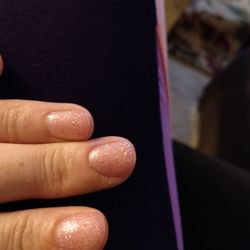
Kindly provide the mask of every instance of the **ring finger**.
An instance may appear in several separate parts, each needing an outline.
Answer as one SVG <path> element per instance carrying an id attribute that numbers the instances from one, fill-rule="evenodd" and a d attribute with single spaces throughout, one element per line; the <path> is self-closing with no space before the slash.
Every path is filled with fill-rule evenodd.
<path id="1" fill-rule="evenodd" d="M 17 212 L 5 213 L 0 213 L 0 232 L 1 238 L 0 245 L 0 249 L 19 250 L 42 250 L 53 249 L 70 250 L 74 249 L 95 250 L 103 249 L 108 236 L 108 227 L 107 222 L 103 214 L 95 209 L 84 207 L 63 207 L 61 208 L 51 208 L 21 211 Z"/>

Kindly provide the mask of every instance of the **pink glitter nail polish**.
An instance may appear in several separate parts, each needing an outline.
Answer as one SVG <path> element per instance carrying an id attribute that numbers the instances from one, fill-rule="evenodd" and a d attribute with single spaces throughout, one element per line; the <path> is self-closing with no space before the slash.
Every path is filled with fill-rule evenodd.
<path id="1" fill-rule="evenodd" d="M 98 213 L 93 212 L 89 213 L 78 214 L 71 217 L 65 219 L 58 227 L 56 233 L 56 243 L 59 249 L 64 250 L 98 250 L 103 249 L 107 239 L 107 223 L 103 215 Z"/>
<path id="2" fill-rule="evenodd" d="M 48 115 L 48 127 L 50 134 L 51 134 L 55 137 L 62 139 L 75 140 L 81 140 L 88 139 L 88 137 L 92 134 L 93 130 L 93 120 L 89 112 L 87 111 L 62 111 L 60 112 L 54 112 Z"/>
<path id="3" fill-rule="evenodd" d="M 130 174 L 135 164 L 136 158 L 135 150 L 133 145 L 127 141 L 122 142 L 115 142 L 98 146 L 91 151 L 89 155 L 89 161 L 90 167 L 96 171 L 100 174 L 104 176 L 111 177 L 122 177 L 126 176 Z"/>

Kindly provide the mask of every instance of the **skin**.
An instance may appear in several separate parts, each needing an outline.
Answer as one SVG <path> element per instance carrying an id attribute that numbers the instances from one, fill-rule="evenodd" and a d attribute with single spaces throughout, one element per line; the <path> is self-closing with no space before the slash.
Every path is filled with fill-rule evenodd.
<path id="1" fill-rule="evenodd" d="M 114 187 L 125 181 L 131 173 L 135 164 L 135 150 L 126 139 L 118 137 L 108 137 L 96 139 L 90 139 L 94 128 L 94 123 L 91 114 L 83 107 L 73 104 L 37 102 L 22 100 L 0 100 L 0 204 L 24 199 L 43 198 L 51 199 L 83 194 Z M 65 207 L 61 208 L 50 208 L 0 213 L 0 249 L 14 250 L 49 249 L 77 249 L 96 250 L 104 248 L 108 235 L 108 224 L 103 214 L 99 211 L 86 207 Z M 101 161 L 96 161 L 91 166 L 88 157 L 93 150 L 103 145 L 109 145 L 111 142 L 113 151 L 116 144 L 123 145 L 129 145 L 129 159 L 124 159 L 124 155 L 120 158 L 121 164 L 117 165 L 118 160 L 106 153 L 102 155 Z M 51 122 L 48 118 L 49 114 L 60 111 L 70 111 L 69 119 L 55 119 Z M 71 225 L 72 221 L 80 225 L 79 229 L 68 237 L 64 229 L 65 225 Z M 4 66 L 2 57 L 0 57 L 0 76 L 3 71 Z M 105 169 L 99 172 L 101 162 L 105 162 Z M 75 115 L 83 113 L 84 117 L 77 115 L 77 119 L 71 122 Z M 121 168 L 118 172 L 111 167 L 114 165 Z M 56 125 L 52 123 L 56 120 Z M 110 163 L 110 171 L 108 167 Z"/>

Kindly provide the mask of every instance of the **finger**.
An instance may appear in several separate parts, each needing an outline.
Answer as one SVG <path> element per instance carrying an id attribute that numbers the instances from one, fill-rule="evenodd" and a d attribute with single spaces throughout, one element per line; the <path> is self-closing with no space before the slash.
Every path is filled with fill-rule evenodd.
<path id="1" fill-rule="evenodd" d="M 0 142 L 17 143 L 42 143 L 55 142 L 65 140 L 76 140 L 80 141 L 89 139 L 92 134 L 94 125 L 93 124 L 93 119 L 90 113 L 84 108 L 78 105 L 73 104 L 55 103 L 40 102 L 36 101 L 12 100 L 0 100 Z"/>
<path id="2" fill-rule="evenodd" d="M 0 77 L 3 71 L 3 68 L 4 66 L 2 57 L 0 54 Z"/>
<path id="3" fill-rule="evenodd" d="M 103 214 L 94 209 L 83 207 L 65 207 L 63 208 L 52 208 L 32 210 L 17 212 L 0 214 L 0 232 L 1 238 L 0 245 L 0 249 L 17 250 L 46 250 L 50 249 L 71 250 L 100 250 L 104 248 L 108 235 L 108 227 L 107 222 Z"/>
<path id="4" fill-rule="evenodd" d="M 34 145 L 4 144 L 0 144 L 0 202 L 5 202 L 33 198 L 58 198 L 75 195 L 79 195 L 113 187 L 125 181 L 131 173 L 135 164 L 135 151 L 133 145 L 125 139 L 117 137 L 107 137 L 100 139 L 96 139 L 88 142 L 62 143 Z"/>

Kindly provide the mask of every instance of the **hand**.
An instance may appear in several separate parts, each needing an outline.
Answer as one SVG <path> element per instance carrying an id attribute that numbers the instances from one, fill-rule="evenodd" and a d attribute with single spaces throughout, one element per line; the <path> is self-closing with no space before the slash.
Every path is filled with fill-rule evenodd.
<path id="1" fill-rule="evenodd" d="M 92 116 L 85 108 L 72 104 L 52 103 L 18 100 L 0 100 L 0 203 L 25 199 L 42 198 L 51 199 L 83 194 L 113 187 L 125 181 L 131 173 L 135 164 L 135 151 L 133 145 L 125 139 L 117 137 L 111 137 L 89 140 L 93 131 L 94 125 Z M 84 207 L 65 207 L 63 208 L 50 208 L 0 213 L 0 249 L 19 250 L 61 249 L 66 250 L 77 249 L 94 250 L 103 249 L 108 236 L 108 226 L 104 215 L 95 209 Z M 3 62 L 0 56 L 0 73 L 3 68 Z"/>

